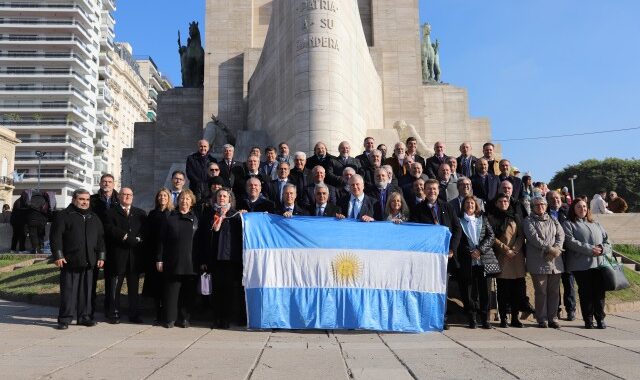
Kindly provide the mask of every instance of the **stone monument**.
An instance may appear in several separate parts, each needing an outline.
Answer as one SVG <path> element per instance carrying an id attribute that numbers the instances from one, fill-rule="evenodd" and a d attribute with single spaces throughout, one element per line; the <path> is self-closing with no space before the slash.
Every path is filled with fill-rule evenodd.
<path id="1" fill-rule="evenodd" d="M 204 79 L 204 50 L 201 44 L 201 37 L 198 24 L 197 22 L 191 22 L 189 28 L 189 36 L 186 47 L 181 44 L 180 30 L 178 33 L 178 43 L 181 66 L 182 82 L 183 87 L 188 88 L 202 88 Z"/>

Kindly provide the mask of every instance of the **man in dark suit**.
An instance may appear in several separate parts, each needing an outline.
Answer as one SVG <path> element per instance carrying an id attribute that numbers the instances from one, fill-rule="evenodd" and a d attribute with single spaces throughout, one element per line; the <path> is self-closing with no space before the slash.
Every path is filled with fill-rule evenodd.
<path id="1" fill-rule="evenodd" d="M 273 180 L 267 184 L 267 188 L 265 194 L 269 199 L 275 203 L 277 207 L 281 207 L 283 203 L 283 198 L 284 194 L 283 192 L 285 184 L 292 183 L 289 179 L 290 170 L 288 162 L 284 161 L 285 162 L 279 162 L 277 168 L 277 178 Z"/>
<path id="2" fill-rule="evenodd" d="M 318 184 L 315 188 L 315 200 L 312 205 L 310 205 L 308 209 L 309 215 L 313 216 L 334 217 L 340 213 L 340 209 L 334 204 L 329 202 L 329 187 L 325 184 Z"/>
<path id="3" fill-rule="evenodd" d="M 248 179 L 252 178 L 256 178 L 260 181 L 261 187 L 266 192 L 267 188 L 267 184 L 270 180 L 263 174 L 259 172 L 259 166 L 260 162 L 258 156 L 252 155 L 248 157 L 243 169 L 242 174 L 236 174 L 234 183 L 233 188 L 234 195 L 236 196 L 236 199 L 243 199 L 246 195 L 246 184 Z"/>
<path id="4" fill-rule="evenodd" d="M 128 292 L 128 302 L 129 308 L 128 313 L 130 322 L 137 323 L 144 323 L 139 315 L 138 298 L 139 276 L 144 267 L 144 253 L 142 249 L 142 234 L 147 213 L 141 209 L 132 206 L 133 198 L 133 191 L 129 188 L 123 187 L 119 195 L 120 207 L 111 208 L 107 213 L 105 228 L 105 240 L 107 248 L 107 256 L 105 272 L 105 278 L 109 277 L 108 286 L 105 290 L 105 297 L 109 299 L 109 309 L 104 311 L 109 323 L 116 324 L 120 322 L 120 294 L 123 283 L 126 277 Z"/>
<path id="5" fill-rule="evenodd" d="M 232 188 L 234 185 L 236 175 L 242 175 L 242 162 L 236 161 L 234 158 L 234 146 L 230 144 L 225 144 L 223 147 L 223 156 L 219 163 L 220 172 L 219 176 L 221 176 Z"/>
<path id="6" fill-rule="evenodd" d="M 410 163 L 416 162 L 420 163 L 423 169 L 426 165 L 426 161 L 425 158 L 419 155 L 417 151 L 417 139 L 412 136 L 407 138 L 405 144 L 406 142 L 406 155 Z"/>
<path id="7" fill-rule="evenodd" d="M 375 221 L 374 216 L 376 208 L 376 200 L 364 194 L 364 181 L 361 175 L 356 174 L 349 180 L 349 184 L 351 191 L 349 195 L 344 197 L 338 201 L 337 205 L 342 212 L 335 216 L 340 219 L 346 218 L 359 220 L 365 222 Z"/>
<path id="8" fill-rule="evenodd" d="M 375 185 L 375 170 L 382 166 L 383 156 L 381 151 L 375 149 L 369 154 L 370 164 L 365 168 L 363 168 L 363 172 L 364 172 L 362 176 L 364 181 L 366 185 Z"/>
<path id="9" fill-rule="evenodd" d="M 350 193 L 350 188 L 348 184 L 349 179 L 354 175 L 358 173 L 351 167 L 345 167 L 343 170 L 341 180 L 346 185 L 339 187 L 335 188 L 336 200 L 338 200 Z M 366 188 L 366 183 L 365 186 Z"/>
<path id="10" fill-rule="evenodd" d="M 476 163 L 476 173 L 471 177 L 472 187 L 474 195 L 483 200 L 488 206 L 497 194 L 499 185 L 499 179 L 488 171 L 488 161 L 484 158 L 479 158 Z"/>
<path id="11" fill-rule="evenodd" d="M 314 148 L 314 155 L 306 159 L 305 167 L 310 170 L 317 166 L 322 166 L 325 170 L 326 175 L 327 183 L 333 185 L 338 185 L 338 177 L 333 174 L 332 167 L 332 162 L 336 157 L 328 153 L 328 151 L 325 143 L 321 142 L 317 142 Z"/>
<path id="12" fill-rule="evenodd" d="M 451 233 L 449 248 L 449 260 L 447 270 L 450 273 L 454 272 L 459 266 L 456 253 L 459 245 L 462 234 L 462 228 L 458 217 L 450 205 L 438 198 L 439 192 L 439 184 L 437 180 L 431 179 L 425 182 L 425 188 L 426 200 L 416 206 L 411 214 L 411 221 L 419 223 L 430 224 L 436 224 L 448 227 Z M 444 322 L 445 320 L 444 329 L 448 329 L 447 319 L 445 311 Z"/>
<path id="13" fill-rule="evenodd" d="M 353 168 L 357 172 L 355 173 L 361 174 L 361 165 L 360 161 L 350 156 L 350 150 L 351 148 L 349 142 L 343 140 L 339 145 L 338 149 L 340 153 L 338 157 L 334 158 L 331 163 L 331 170 L 333 175 L 338 178 L 337 181 L 336 187 L 339 187 L 347 185 L 347 182 L 343 182 L 342 176 L 344 168 L 349 167 Z"/>
<path id="14" fill-rule="evenodd" d="M 60 270 L 60 305 L 57 323 L 57 329 L 66 330 L 76 315 L 78 324 L 90 327 L 96 324 L 93 318 L 92 302 L 91 298 L 93 279 L 94 267 L 100 268 L 104 265 L 105 255 L 103 226 L 97 215 L 90 210 L 90 193 L 83 189 L 74 190 L 72 202 L 67 208 L 54 214 L 50 237 L 52 256 L 55 264 Z"/>
<path id="15" fill-rule="evenodd" d="M 445 147 L 444 143 L 438 141 L 434 145 L 434 155 L 426 160 L 426 165 L 424 170 L 428 177 L 433 179 L 437 178 L 439 166 L 444 163 L 445 163 L 448 157 L 445 153 Z"/>
<path id="16" fill-rule="evenodd" d="M 413 182 L 412 187 L 403 189 L 404 197 L 412 214 L 415 206 L 421 203 L 426 199 L 426 195 L 424 191 L 424 186 L 426 181 L 420 178 Z"/>
<path id="17" fill-rule="evenodd" d="M 307 185 L 304 190 L 305 192 L 305 198 L 302 200 L 301 205 L 306 208 L 313 204 L 315 200 L 315 186 L 321 183 L 325 183 L 326 172 L 324 168 L 318 165 L 312 169 L 312 179 Z M 336 204 L 336 192 L 334 187 L 327 184 L 329 191 L 329 202 Z"/>
<path id="18" fill-rule="evenodd" d="M 449 201 L 449 203 L 452 207 L 455 213 L 459 218 L 462 217 L 462 209 L 464 198 L 468 196 L 473 195 L 472 187 L 470 178 L 465 177 L 460 177 L 457 182 L 458 197 L 455 198 Z M 479 205 L 482 211 L 485 212 L 484 205 L 484 201 L 478 197 L 474 197 Z"/>
<path id="19" fill-rule="evenodd" d="M 501 182 L 507 180 L 512 183 L 513 187 L 513 199 L 520 200 L 524 198 L 524 188 L 521 179 L 511 174 L 511 168 L 510 161 L 506 159 L 502 159 L 499 163 L 500 172 L 499 179 Z"/>
<path id="20" fill-rule="evenodd" d="M 459 148 L 461 155 L 456 158 L 457 164 L 456 168 L 456 172 L 461 175 L 469 178 L 475 174 L 475 169 L 477 158 L 471 154 L 471 145 L 467 142 L 463 142 Z"/>
<path id="21" fill-rule="evenodd" d="M 209 153 L 209 145 L 208 141 L 203 139 L 203 140 L 198 141 L 198 151 L 188 156 L 186 162 L 186 174 L 189 181 L 189 187 L 195 194 L 199 201 L 202 197 L 201 192 L 205 185 L 208 177 L 208 167 L 210 163 L 218 161 Z"/>
<path id="22" fill-rule="evenodd" d="M 576 314 L 575 278 L 571 272 L 566 271 L 561 274 L 562 286 L 564 293 L 563 297 L 561 299 L 564 305 L 567 320 L 572 321 L 576 319 Z M 547 211 L 551 217 L 558 221 L 561 224 L 568 219 L 568 207 L 563 204 L 561 194 L 557 191 L 549 191 L 546 195 L 548 206 Z M 558 312 L 558 319 L 560 316 L 561 310 L 559 305 Z M 566 264 L 566 258 L 563 252 L 563 258 Z"/>
<path id="23" fill-rule="evenodd" d="M 410 170 L 408 174 L 402 177 L 398 178 L 398 186 L 404 189 L 406 187 L 411 187 L 414 181 L 420 178 L 425 181 L 429 179 L 423 172 L 423 165 L 419 162 L 413 162 L 410 166 Z"/>
<path id="24" fill-rule="evenodd" d="M 483 144 L 483 158 L 487 159 L 488 168 L 488 172 L 496 176 L 500 174 L 499 168 L 499 164 L 495 157 L 495 147 L 493 143 L 489 142 Z"/>
<path id="25" fill-rule="evenodd" d="M 264 177 L 270 180 L 273 180 L 277 178 L 277 164 L 278 162 L 276 158 L 277 156 L 275 147 L 269 146 L 265 149 L 265 156 L 266 160 L 260 164 L 259 169 L 260 173 L 262 173 Z"/>
<path id="26" fill-rule="evenodd" d="M 406 154 L 406 145 L 402 142 L 397 142 L 394 147 L 394 151 L 393 155 L 385 160 L 385 165 L 390 165 L 393 171 L 393 176 L 398 179 L 403 176 L 409 173 L 409 167 L 410 163 L 411 163 Z"/>
<path id="27" fill-rule="evenodd" d="M 365 193 L 369 196 L 376 200 L 377 207 L 374 214 L 374 218 L 379 221 L 384 219 L 384 212 L 387 199 L 391 193 L 396 192 L 402 195 L 402 190 L 398 187 L 389 183 L 389 176 L 387 170 L 384 168 L 380 168 L 375 170 L 376 186 L 365 186 Z"/>
<path id="28" fill-rule="evenodd" d="M 274 202 L 266 198 L 261 192 L 261 181 L 256 177 L 252 177 L 246 180 L 246 196 L 238 202 L 237 210 L 243 210 L 249 212 L 263 212 L 274 213 L 276 208 Z M 253 156 L 252 157 L 257 159 L 257 157 Z"/>
<path id="29" fill-rule="evenodd" d="M 306 163 L 306 153 L 298 151 L 294 155 L 294 165 L 290 172 L 289 176 L 290 182 L 296 185 L 298 197 L 298 203 L 302 205 L 303 204 L 302 200 L 306 195 L 304 191 L 309 181 L 309 177 L 311 176 L 311 170 L 305 167 Z"/>
<path id="30" fill-rule="evenodd" d="M 370 155 L 375 149 L 375 139 L 372 137 L 366 137 L 363 143 L 364 149 L 363 153 L 355 157 L 360 161 L 362 169 L 370 167 Z"/>
<path id="31" fill-rule="evenodd" d="M 290 183 L 284 185 L 282 193 L 282 202 L 276 213 L 285 217 L 289 218 L 293 216 L 306 216 L 310 214 L 307 211 L 296 204 L 296 186 Z M 285 160 L 282 163 L 288 164 Z"/>

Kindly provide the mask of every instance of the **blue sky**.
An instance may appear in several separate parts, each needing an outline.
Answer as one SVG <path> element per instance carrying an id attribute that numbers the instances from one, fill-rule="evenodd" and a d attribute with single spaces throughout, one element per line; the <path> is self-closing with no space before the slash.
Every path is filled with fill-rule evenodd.
<path id="1" fill-rule="evenodd" d="M 420 20 L 428 20 L 433 26 L 432 36 L 441 42 L 442 80 L 468 89 L 471 115 L 487 117 L 491 120 L 494 140 L 556 135 L 636 127 L 640 127 L 640 24 L 637 20 L 640 13 L 640 2 L 633 0 L 597 1 L 593 0 L 531 0 L 525 1 L 503 0 L 480 1 L 472 0 L 420 0 Z M 131 42 L 135 54 L 152 56 L 163 73 L 167 74 L 175 85 L 179 85 L 180 71 L 177 53 L 177 31 L 179 27 L 186 36 L 189 21 L 197 20 L 204 24 L 204 0 L 190 0 L 179 2 L 174 0 L 136 1 L 117 1 L 116 22 L 116 40 Z M 536 179 L 548 181 L 555 172 L 568 165 L 590 158 L 618 157 L 623 158 L 640 157 L 636 152 L 640 130 L 626 132 L 553 139 L 503 142 L 503 154 L 523 171 L 531 171 Z M 456 147 L 447 147 L 451 153 L 457 153 Z"/>

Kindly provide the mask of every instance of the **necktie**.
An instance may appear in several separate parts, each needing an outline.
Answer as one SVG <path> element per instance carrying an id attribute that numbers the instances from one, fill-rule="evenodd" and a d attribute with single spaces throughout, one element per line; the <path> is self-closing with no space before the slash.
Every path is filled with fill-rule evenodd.
<path id="1" fill-rule="evenodd" d="M 436 210 L 435 205 L 429 205 L 430 210 L 434 221 L 434 224 L 439 224 L 439 222 Z"/>
<path id="2" fill-rule="evenodd" d="M 173 199 L 173 203 L 176 204 L 179 193 L 179 192 L 174 191 L 173 193 L 172 191 Z"/>
<path id="3" fill-rule="evenodd" d="M 317 208 L 316 216 L 323 216 L 324 210 L 324 208 L 320 206 L 318 207 Z"/>
<path id="4" fill-rule="evenodd" d="M 386 204 L 386 189 L 384 189 L 380 191 L 380 203 L 382 213 L 384 213 L 385 208 Z"/>
<path id="5" fill-rule="evenodd" d="M 278 198 L 282 201 L 283 191 L 283 189 L 287 182 L 285 181 L 279 181 L 279 194 Z"/>
<path id="6" fill-rule="evenodd" d="M 130 212 L 129 209 L 130 208 L 126 208 L 124 209 L 125 213 L 125 217 L 126 216 L 128 217 Z"/>
<path id="7" fill-rule="evenodd" d="M 356 208 L 357 198 L 354 198 L 351 203 L 352 203 L 351 212 L 349 218 L 354 219 L 356 219 L 358 214 L 356 211 Z"/>
<path id="8" fill-rule="evenodd" d="M 468 162 L 468 158 L 463 158 L 462 163 L 462 171 L 465 176 L 469 177 L 470 175 L 469 171 L 468 170 L 469 167 Z"/>

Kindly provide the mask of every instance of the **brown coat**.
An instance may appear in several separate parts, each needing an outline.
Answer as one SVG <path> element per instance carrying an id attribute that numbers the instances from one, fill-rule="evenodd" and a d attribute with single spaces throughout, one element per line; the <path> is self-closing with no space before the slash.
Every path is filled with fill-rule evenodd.
<path id="1" fill-rule="evenodd" d="M 524 236 L 523 231 L 519 228 L 514 220 L 511 220 L 503 235 L 497 236 L 493 246 L 502 271 L 497 277 L 503 279 L 515 279 L 525 277 L 526 270 L 524 252 L 523 246 L 524 242 Z M 510 249 L 518 253 L 512 258 L 508 258 L 506 254 Z M 492 224 L 496 217 L 490 216 Z"/>
<path id="2" fill-rule="evenodd" d="M 617 198 L 608 202 L 607 208 L 614 213 L 624 213 L 627 211 L 628 207 L 627 203 L 623 198 L 619 197 L 617 197 Z"/>

